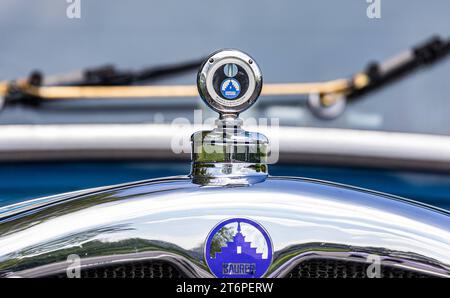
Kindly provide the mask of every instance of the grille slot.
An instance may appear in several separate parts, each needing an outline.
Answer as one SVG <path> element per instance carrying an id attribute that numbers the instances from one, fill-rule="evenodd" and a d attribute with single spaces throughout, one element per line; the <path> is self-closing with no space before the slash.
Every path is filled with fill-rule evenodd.
<path id="1" fill-rule="evenodd" d="M 292 270 L 287 274 L 286 278 L 368 278 L 367 274 L 367 270 L 370 264 L 362 262 L 345 260 L 329 259 L 309 259 L 300 263 Z M 432 276 L 426 274 L 385 265 L 381 265 L 381 278 L 427 278 Z"/>
<path id="2" fill-rule="evenodd" d="M 149 278 L 183 278 L 187 277 L 183 273 L 170 263 L 158 261 L 139 261 L 134 262 L 130 262 L 122 264 L 117 264 L 87 268 L 83 268 L 80 273 L 81 278 L 134 278 L 138 279 Z M 66 272 L 55 275 L 50 276 L 46 276 L 50 278 L 67 278 Z"/>
<path id="3" fill-rule="evenodd" d="M 81 278 L 143 278 L 186 278 L 187 276 L 169 262 L 153 261 L 137 261 L 120 264 L 115 264 L 83 268 L 81 271 Z M 294 279 L 313 278 L 368 278 L 367 274 L 367 270 L 370 264 L 357 261 L 333 259 L 314 258 L 303 261 L 294 267 L 285 277 Z M 381 265 L 381 278 L 426 278 L 435 277 L 427 274 L 405 269 L 386 265 Z M 53 275 L 44 276 L 50 278 L 67 278 L 66 272 Z"/>

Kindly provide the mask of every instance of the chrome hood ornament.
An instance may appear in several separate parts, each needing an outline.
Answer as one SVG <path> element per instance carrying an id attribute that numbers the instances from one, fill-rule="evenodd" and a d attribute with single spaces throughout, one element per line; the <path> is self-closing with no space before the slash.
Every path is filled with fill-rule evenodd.
<path id="1" fill-rule="evenodd" d="M 259 133 L 249 132 L 242 129 L 242 121 L 238 115 L 253 105 L 259 97 L 262 87 L 262 75 L 260 69 L 254 59 L 240 51 L 228 49 L 215 52 L 206 59 L 198 72 L 197 83 L 199 93 L 204 102 L 212 109 L 220 114 L 216 122 L 216 127 L 210 131 L 200 131 L 192 134 L 192 167 L 191 176 L 194 182 L 203 185 L 248 185 L 264 181 L 268 173 L 266 162 L 269 151 L 269 143 L 266 137 Z"/>

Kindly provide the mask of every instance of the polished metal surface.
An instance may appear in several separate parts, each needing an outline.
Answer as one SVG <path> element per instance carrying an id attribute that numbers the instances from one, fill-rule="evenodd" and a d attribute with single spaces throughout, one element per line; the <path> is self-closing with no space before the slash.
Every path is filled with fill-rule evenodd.
<path id="1" fill-rule="evenodd" d="M 198 184 L 206 186 L 216 186 L 239 185 L 250 185 L 262 182 L 267 179 L 268 173 L 267 165 L 262 164 L 242 163 L 233 164 L 227 163 L 193 163 L 191 172 L 192 182 Z"/>
<path id="2" fill-rule="evenodd" d="M 203 185 L 249 185 L 264 181 L 268 175 L 268 169 L 267 162 L 270 152 L 268 138 L 259 133 L 245 131 L 241 128 L 242 120 L 238 118 L 223 118 L 216 121 L 217 127 L 212 130 L 195 132 L 191 137 L 192 149 L 192 166 L 190 175 L 195 183 Z"/>
<path id="3" fill-rule="evenodd" d="M 197 85 L 199 93 L 204 102 L 214 110 L 221 114 L 230 114 L 235 115 L 244 111 L 254 104 L 259 96 L 262 89 L 262 74 L 256 62 L 247 54 L 237 50 L 231 49 L 226 49 L 215 52 L 207 58 L 201 67 L 197 77 Z M 215 90 L 213 80 L 214 75 L 219 68 L 227 64 L 232 64 L 237 65 L 242 68 L 248 77 L 248 88 L 243 95 L 235 100 L 228 100 L 221 97 Z"/>
<path id="4" fill-rule="evenodd" d="M 206 186 L 250 185 L 264 181 L 268 174 L 266 165 L 270 151 L 267 137 L 259 133 L 245 131 L 242 127 L 243 122 L 238 115 L 255 103 L 259 96 L 262 86 L 262 75 L 255 61 L 246 54 L 236 50 L 222 50 L 214 53 L 207 58 L 201 67 L 198 74 L 197 85 L 200 95 L 208 106 L 219 114 L 219 118 L 215 121 L 216 127 L 211 130 L 194 132 L 191 137 L 192 151 L 192 167 L 190 175 L 194 183 Z M 230 80 L 234 80 L 239 88 L 239 92 L 233 90 L 234 98 L 226 98 L 225 93 L 220 96 L 216 93 L 215 89 L 219 88 L 220 82 L 229 83 L 228 87 L 234 88 Z M 245 82 L 247 90 L 240 88 Z"/>
<path id="5" fill-rule="evenodd" d="M 102 262 L 122 262 L 131 258 L 167 260 L 180 266 L 191 277 L 211 276 L 204 261 L 203 248 L 208 233 L 218 222 L 231 217 L 246 217 L 257 221 L 265 227 L 272 238 L 274 250 L 274 260 L 266 276 L 281 277 L 304 257 L 312 254 L 354 258 L 359 254 L 373 254 L 382 257 L 382 264 L 393 263 L 398 266 L 440 276 L 450 276 L 450 218 L 448 213 L 402 199 L 351 188 L 305 179 L 268 177 L 265 181 L 249 186 L 203 186 L 194 183 L 187 177 L 176 177 L 147 181 L 76 194 L 51 200 L 46 205 L 39 201 L 36 207 L 26 206 L 12 211 L 7 209 L 0 223 L 0 271 L 2 276 L 40 276 L 62 270 L 69 254 L 79 254 L 83 266 L 90 266 L 101 258 Z"/>
<path id="6" fill-rule="evenodd" d="M 308 105 L 312 112 L 318 117 L 324 119 L 334 119 L 343 113 L 347 105 L 347 99 L 342 95 L 336 97 L 333 103 L 328 105 L 325 105 L 322 99 L 323 95 L 315 93 L 308 96 Z"/>
<path id="7" fill-rule="evenodd" d="M 189 138 L 195 131 L 212 129 L 211 125 L 149 124 L 113 124 L 97 125 L 13 125 L 0 127 L 0 161 L 16 161 L 95 160 L 173 160 L 189 161 L 190 146 Z M 272 143 L 277 140 L 279 144 L 279 161 L 283 163 L 347 166 L 355 166 L 369 168 L 381 168 L 438 171 L 448 172 L 450 168 L 450 137 L 439 135 L 427 135 L 372 131 L 365 131 L 303 127 L 290 127 L 282 126 L 277 128 L 245 125 L 244 128 L 250 131 L 259 131 L 268 137 Z M 174 152 L 171 148 L 174 138 L 185 144 L 185 152 Z"/>
<path id="8" fill-rule="evenodd" d="M 264 135 L 243 130 L 238 115 L 257 100 L 262 82 L 261 74 L 256 72 L 245 94 L 236 100 L 239 104 L 222 105 L 212 95 L 210 103 L 205 95 L 210 94 L 207 85 L 217 67 L 226 63 L 235 63 L 244 69 L 257 67 L 253 60 L 241 52 L 225 50 L 214 54 L 207 60 L 199 74 L 199 90 L 202 96 L 220 116 L 213 130 L 196 132 L 192 136 L 192 170 L 190 176 L 157 179 L 45 198 L 0 209 L 0 276 L 36 277 L 63 273 L 69 256 L 78 255 L 81 259 L 81 268 L 88 268 L 104 264 L 126 263 L 132 260 L 162 260 L 172 264 L 189 277 L 213 277 L 204 256 L 206 237 L 218 223 L 228 219 L 247 218 L 264 228 L 265 237 L 270 240 L 271 263 L 267 263 L 267 277 L 285 277 L 296 264 L 310 256 L 332 258 L 367 260 L 375 255 L 382 265 L 395 266 L 436 276 L 450 277 L 450 216 L 447 212 L 399 198 L 323 182 L 296 178 L 269 177 L 266 161 L 269 155 L 268 140 Z M 236 72 L 230 65 L 225 74 Z"/>

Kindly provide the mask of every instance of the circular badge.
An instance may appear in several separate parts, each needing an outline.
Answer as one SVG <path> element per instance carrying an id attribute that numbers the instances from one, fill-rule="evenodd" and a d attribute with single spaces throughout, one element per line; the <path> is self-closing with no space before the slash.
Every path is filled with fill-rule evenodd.
<path id="1" fill-rule="evenodd" d="M 263 276 L 267 271 L 272 262 L 273 249 L 271 240 L 266 230 L 258 223 L 249 219 L 243 218 L 231 218 L 220 223 L 209 233 L 205 247 L 205 260 L 212 273 L 217 277 L 222 278 L 258 278 Z"/>
<path id="2" fill-rule="evenodd" d="M 228 78 L 223 81 L 221 85 L 221 92 L 224 98 L 230 99 L 234 99 L 238 97 L 240 93 L 241 89 L 239 82 L 235 79 L 231 78 Z"/>
<path id="3" fill-rule="evenodd" d="M 256 101 L 261 93 L 263 82 L 261 71 L 253 58 L 246 54 L 240 51 L 231 49 L 225 49 L 213 53 L 206 59 L 200 68 L 197 77 L 197 87 L 200 96 L 207 105 L 215 111 L 221 114 L 234 115 L 238 115 L 253 105 Z"/>

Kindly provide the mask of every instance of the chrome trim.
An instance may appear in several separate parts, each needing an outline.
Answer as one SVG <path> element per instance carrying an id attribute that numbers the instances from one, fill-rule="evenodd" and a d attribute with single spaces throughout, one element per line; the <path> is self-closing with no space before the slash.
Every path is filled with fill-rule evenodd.
<path id="1" fill-rule="evenodd" d="M 399 198 L 366 191 L 308 179 L 269 177 L 263 182 L 248 186 L 203 186 L 193 183 L 187 176 L 152 180 L 88 192 L 55 200 L 46 205 L 8 211 L 7 216 L 0 217 L 0 275 L 7 276 L 65 261 L 69 254 L 77 253 L 83 260 L 102 256 L 121 259 L 129 258 L 135 254 L 154 253 L 170 254 L 182 258 L 190 269 L 193 276 L 200 277 L 200 272 L 207 272 L 202 249 L 205 239 L 212 227 L 222 220 L 231 217 L 245 217 L 253 219 L 265 227 L 273 240 L 274 258 L 268 276 L 282 277 L 281 273 L 294 264 L 302 253 L 322 251 L 333 253 L 367 253 L 401 261 L 402 265 L 439 275 L 450 276 L 450 216 L 447 212 Z"/>
<path id="2" fill-rule="evenodd" d="M 189 160 L 191 148 L 189 136 L 196 131 L 212 129 L 212 126 L 163 124 L 95 124 L 89 125 L 77 124 L 71 125 L 0 125 L 0 161 L 50 160 L 133 159 Z M 280 162 L 293 162 L 298 163 L 373 167 L 380 168 L 439 170 L 450 171 L 450 136 L 413 134 L 375 131 L 363 131 L 339 129 L 291 127 L 280 127 L 275 130 L 268 128 L 243 125 L 246 130 L 261 132 L 273 142 L 279 141 Z M 171 150 L 171 141 L 178 137 L 184 145 L 184 153 L 176 154 Z"/>
<path id="3" fill-rule="evenodd" d="M 258 98 L 262 88 L 262 75 L 255 61 L 248 55 L 238 50 L 224 49 L 211 54 L 204 62 L 200 68 L 197 78 L 197 86 L 201 97 L 210 108 L 219 113 L 219 118 L 215 120 L 216 126 L 213 130 L 200 130 L 191 135 L 191 176 L 194 183 L 206 186 L 247 185 L 259 183 L 265 180 L 268 174 L 266 165 L 270 151 L 268 139 L 262 134 L 249 132 L 242 129 L 243 120 L 239 118 L 239 114 L 255 103 Z M 238 73 L 238 68 L 242 69 L 248 81 L 248 88 L 241 97 L 234 100 L 228 100 L 218 95 L 215 90 L 213 84 L 214 77 L 222 66 L 233 65 L 236 69 L 234 76 Z M 230 76 L 226 75 L 226 80 L 230 80 Z"/>
<path id="4" fill-rule="evenodd" d="M 197 76 L 197 86 L 200 96 L 207 105 L 220 114 L 231 114 L 236 115 L 246 110 L 254 104 L 260 95 L 262 88 L 262 80 L 263 80 L 261 71 L 257 64 L 249 55 L 238 50 L 230 49 L 224 49 L 215 52 L 209 56 L 201 66 Z M 243 96 L 236 100 L 227 100 L 218 95 L 214 89 L 212 80 L 217 69 L 227 63 L 233 63 L 238 65 L 244 69 L 248 76 L 249 82 L 248 90 L 246 92 Z"/>
<path id="5" fill-rule="evenodd" d="M 205 185 L 229 185 L 233 184 L 242 185 L 250 185 L 264 181 L 268 175 L 268 170 L 267 163 L 270 150 L 268 139 L 262 134 L 246 131 L 241 128 L 242 120 L 238 118 L 216 119 L 217 127 L 210 131 L 198 131 L 191 136 L 192 149 L 191 160 L 191 171 L 190 176 L 194 183 Z"/>
<path id="6" fill-rule="evenodd" d="M 250 185 L 262 182 L 268 177 L 268 170 L 267 165 L 263 164 L 237 163 L 193 163 L 190 177 L 192 178 L 193 183 L 204 185 L 216 186 L 235 185 Z"/>
<path id="7" fill-rule="evenodd" d="M 376 255 L 380 257 L 380 265 L 401 269 L 424 274 L 433 277 L 450 278 L 450 274 L 445 268 L 441 268 L 438 266 L 428 264 L 428 260 L 422 260 L 420 261 L 414 260 L 414 256 L 406 257 L 408 256 L 399 257 L 394 254 L 390 255 L 384 255 L 380 252 L 375 253 L 375 251 L 371 253 L 354 251 L 355 252 L 341 252 L 337 251 L 333 252 L 325 251 L 316 251 L 312 250 L 307 252 L 301 252 L 296 257 L 273 272 L 269 277 L 272 278 L 280 278 L 287 277 L 290 272 L 303 262 L 313 259 L 338 260 L 345 261 L 350 261 L 364 263 L 370 263 L 366 261 L 370 255 Z"/>
<path id="8" fill-rule="evenodd" d="M 213 277 L 209 272 L 197 267 L 193 267 L 187 259 L 181 256 L 167 252 L 153 251 L 155 252 L 148 252 L 129 254 L 104 256 L 81 259 L 80 270 L 102 267 L 106 265 L 119 265 L 139 261 L 156 261 L 167 262 L 182 272 L 186 278 L 209 278 Z M 68 266 L 68 262 L 61 262 L 53 263 L 26 270 L 14 272 L 6 275 L 7 278 L 15 278 L 17 277 L 26 278 L 47 277 L 66 273 Z"/>

